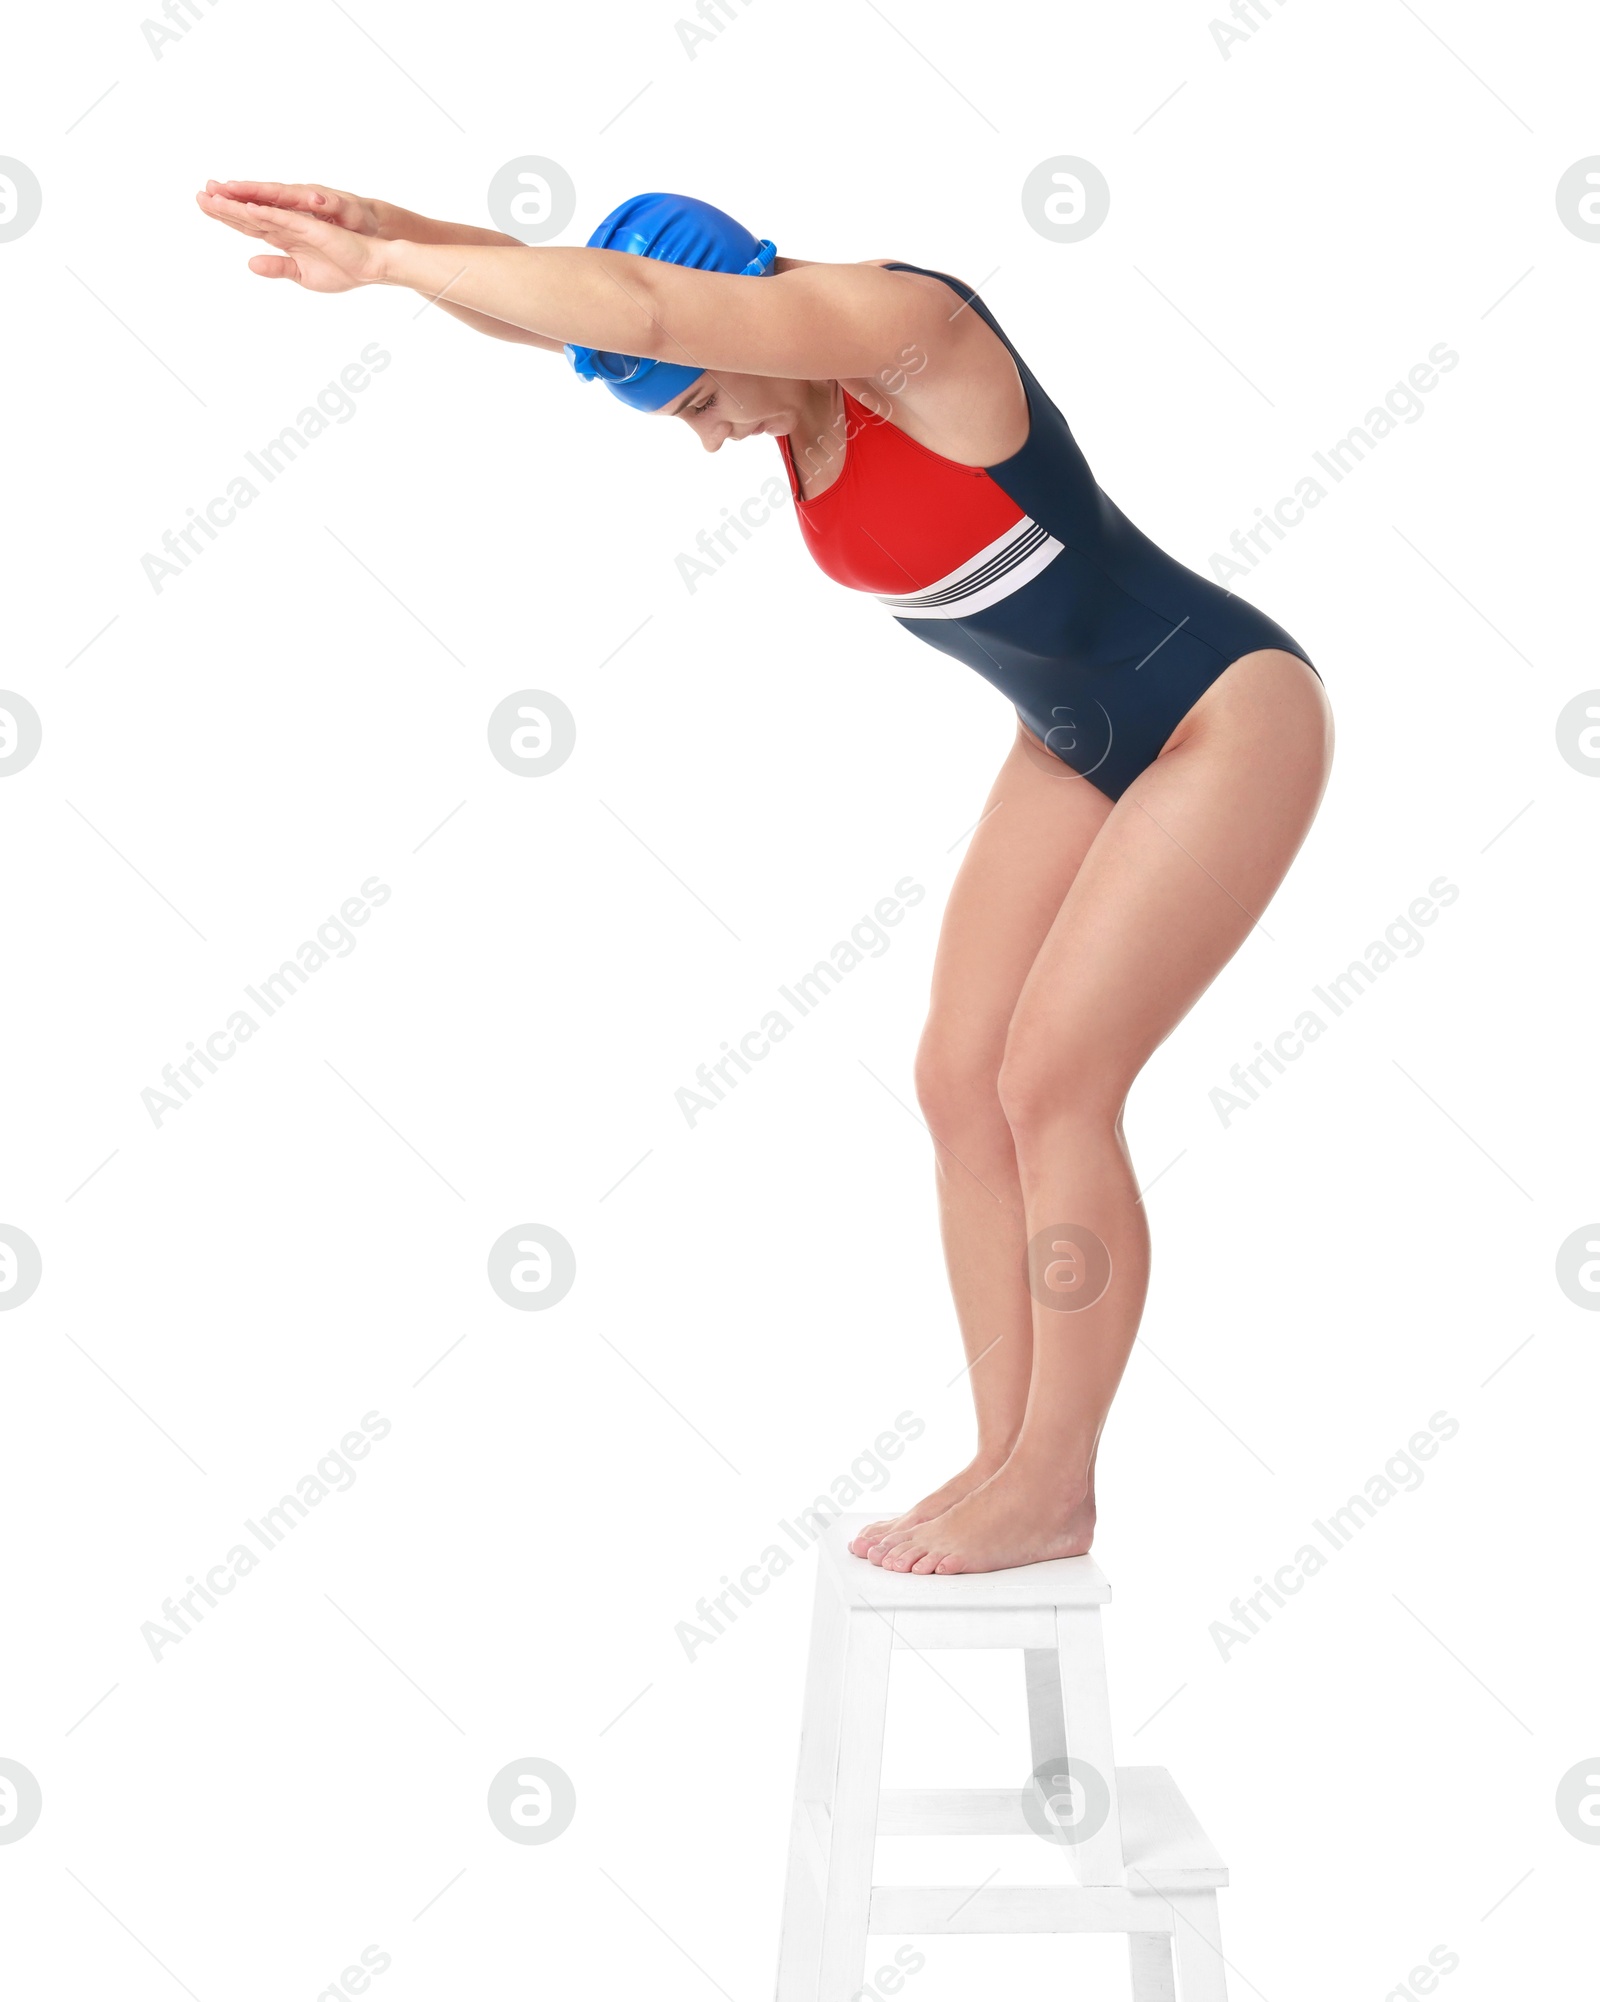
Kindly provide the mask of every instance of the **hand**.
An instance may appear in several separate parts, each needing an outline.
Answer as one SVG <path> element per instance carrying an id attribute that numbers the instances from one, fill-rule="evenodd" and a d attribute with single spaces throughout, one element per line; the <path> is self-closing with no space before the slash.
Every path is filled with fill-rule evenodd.
<path id="1" fill-rule="evenodd" d="M 294 209 L 238 200 L 206 190 L 195 197 L 202 212 L 244 234 L 264 240 L 279 254 L 251 257 L 248 268 L 262 277 L 294 280 L 306 290 L 321 293 L 340 293 L 366 284 L 385 282 L 384 256 L 374 238 Z"/>
<path id="2" fill-rule="evenodd" d="M 400 234 L 387 226 L 390 205 L 315 184 L 289 184 L 245 180 L 225 181 L 208 180 L 205 191 L 238 202 L 303 212 L 363 235 L 382 237 Z"/>

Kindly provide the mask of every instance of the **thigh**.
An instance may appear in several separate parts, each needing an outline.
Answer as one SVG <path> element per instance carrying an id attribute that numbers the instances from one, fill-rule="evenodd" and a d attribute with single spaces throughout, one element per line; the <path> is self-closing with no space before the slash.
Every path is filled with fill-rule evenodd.
<path id="1" fill-rule="evenodd" d="M 941 1068 L 953 1058 L 961 1068 L 977 1062 L 997 1071 L 1019 994 L 1084 859 L 1113 809 L 1111 800 L 1049 755 L 1030 754 L 1021 731 L 997 776 L 952 887 L 942 922 L 933 971 L 930 1013 L 923 1054 Z"/>
<path id="2" fill-rule="evenodd" d="M 1331 718 L 1321 684 L 1305 664 L 1287 653 L 1263 651 L 1234 664 L 1200 699 L 1165 749 L 1117 801 L 1076 873 L 1019 994 L 1007 1047 L 1008 1094 L 1035 1104 L 1068 1092 L 1097 1094 L 1118 1108 L 1135 1076 L 1255 927 L 1309 830 L 1327 780 L 1332 744 Z"/>

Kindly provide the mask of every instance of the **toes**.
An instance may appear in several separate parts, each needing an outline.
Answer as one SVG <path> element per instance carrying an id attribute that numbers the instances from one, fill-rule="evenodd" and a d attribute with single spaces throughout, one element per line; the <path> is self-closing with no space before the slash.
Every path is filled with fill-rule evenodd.
<path id="1" fill-rule="evenodd" d="M 872 1524 L 863 1529 L 850 1543 L 848 1547 L 852 1553 L 860 1557 L 866 1556 L 869 1548 L 883 1536 L 893 1525 L 886 1521 Z"/>
<path id="2" fill-rule="evenodd" d="M 964 1561 L 955 1553 L 945 1553 L 934 1568 L 938 1575 L 955 1575 L 964 1571 L 965 1567 Z"/>
<path id="3" fill-rule="evenodd" d="M 945 1560 L 940 1552 L 928 1551 L 921 1553 L 917 1561 L 910 1567 L 915 1574 L 930 1575 L 939 1569 Z"/>
<path id="4" fill-rule="evenodd" d="M 898 1572 L 911 1571 L 926 1554 L 925 1548 L 914 1539 L 909 1538 L 888 1552 L 882 1560 L 883 1568 Z"/>

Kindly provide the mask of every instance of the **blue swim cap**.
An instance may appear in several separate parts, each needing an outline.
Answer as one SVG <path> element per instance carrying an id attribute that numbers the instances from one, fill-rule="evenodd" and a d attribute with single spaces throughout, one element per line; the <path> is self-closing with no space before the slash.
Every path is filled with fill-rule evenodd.
<path id="1" fill-rule="evenodd" d="M 592 233 L 587 246 L 641 255 L 685 267 L 737 275 L 764 276 L 777 256 L 771 240 L 758 240 L 732 217 L 707 203 L 674 194 L 648 193 L 633 197 L 616 207 Z M 615 396 L 637 410 L 658 411 L 689 387 L 705 371 L 692 365 L 626 355 L 566 344 L 565 353 L 580 377 L 601 379 Z"/>

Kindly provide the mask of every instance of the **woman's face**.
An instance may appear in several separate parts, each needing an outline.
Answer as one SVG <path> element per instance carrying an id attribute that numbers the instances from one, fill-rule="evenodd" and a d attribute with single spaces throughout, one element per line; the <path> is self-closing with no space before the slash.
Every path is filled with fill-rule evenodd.
<path id="1" fill-rule="evenodd" d="M 703 375 L 678 399 L 661 413 L 681 418 L 696 432 L 705 450 L 716 453 L 724 443 L 758 435 L 791 435 L 799 421 L 804 384 L 761 376 L 721 373 Z"/>

